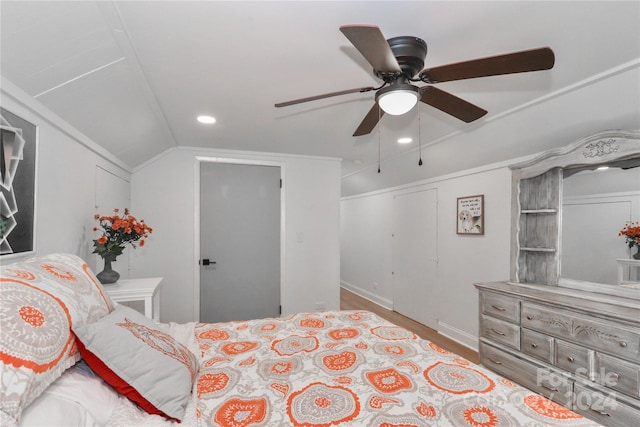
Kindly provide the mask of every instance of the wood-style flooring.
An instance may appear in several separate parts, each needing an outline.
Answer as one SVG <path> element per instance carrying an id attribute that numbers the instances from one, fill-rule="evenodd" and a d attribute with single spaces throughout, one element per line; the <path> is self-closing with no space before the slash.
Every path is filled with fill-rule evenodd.
<path id="1" fill-rule="evenodd" d="M 422 338 L 430 341 L 445 349 L 455 353 L 475 363 L 478 363 L 478 353 L 448 338 L 441 335 L 436 331 L 422 324 L 393 311 L 388 310 L 358 295 L 341 287 L 340 301 L 342 310 L 366 310 L 372 312 L 385 319 L 395 324 L 411 331 Z"/>

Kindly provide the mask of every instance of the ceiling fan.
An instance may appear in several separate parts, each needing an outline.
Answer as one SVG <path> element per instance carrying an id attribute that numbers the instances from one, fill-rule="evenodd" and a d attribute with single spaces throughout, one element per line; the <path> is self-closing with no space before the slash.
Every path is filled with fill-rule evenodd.
<path id="1" fill-rule="evenodd" d="M 376 91 L 374 104 L 352 136 L 359 136 L 368 134 L 373 130 L 384 113 L 399 115 L 409 111 L 420 101 L 438 109 L 468 123 L 478 119 L 486 114 L 486 110 L 433 86 L 433 84 L 449 81 L 550 69 L 554 66 L 555 58 L 551 48 L 546 47 L 460 62 L 431 68 L 423 69 L 424 63 L 427 53 L 427 45 L 422 39 L 411 36 L 401 36 L 386 40 L 379 27 L 372 25 L 345 25 L 339 29 L 373 67 L 373 74 L 384 82 L 379 87 L 362 87 L 292 100 L 275 104 L 277 108 L 351 93 Z M 428 84 L 420 87 L 415 86 L 412 82 L 422 82 Z"/>

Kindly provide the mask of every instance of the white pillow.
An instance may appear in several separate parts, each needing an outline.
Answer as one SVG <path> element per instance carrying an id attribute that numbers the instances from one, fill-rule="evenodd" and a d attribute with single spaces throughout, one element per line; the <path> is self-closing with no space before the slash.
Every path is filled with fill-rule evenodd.
<path id="1" fill-rule="evenodd" d="M 85 362 L 81 361 L 66 371 L 23 411 L 20 421 L 20 426 L 25 427 L 48 426 L 74 426 L 83 427 L 104 426 L 118 404 L 120 398 L 118 393 L 91 370 Z"/>

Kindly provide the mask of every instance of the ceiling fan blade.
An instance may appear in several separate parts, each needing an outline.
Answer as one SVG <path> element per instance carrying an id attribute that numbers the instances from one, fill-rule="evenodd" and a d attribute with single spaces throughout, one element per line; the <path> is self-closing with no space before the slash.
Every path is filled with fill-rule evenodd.
<path id="1" fill-rule="evenodd" d="M 340 91 L 318 95 L 284 102 L 278 103 L 275 104 L 275 107 L 283 107 L 316 100 L 347 94 L 360 92 L 361 93 L 367 92 L 376 89 L 373 87 L 361 87 L 363 88 L 358 88 Z"/>
<path id="2" fill-rule="evenodd" d="M 554 65 L 555 57 L 552 49 L 548 47 L 534 49 L 489 57 L 445 65 L 423 70 L 419 73 L 419 78 L 426 83 L 430 84 L 449 81 L 516 73 L 527 72 L 551 69 Z"/>
<path id="3" fill-rule="evenodd" d="M 376 102 L 374 104 L 362 121 L 352 136 L 360 136 L 368 134 L 373 130 L 379 121 L 380 118 L 384 115 L 384 111 L 383 111 Z"/>
<path id="4" fill-rule="evenodd" d="M 449 93 L 432 86 L 425 86 L 420 88 L 421 96 L 420 101 L 434 107 L 463 121 L 469 123 L 476 120 L 485 115 L 487 111 L 479 107 Z"/>
<path id="5" fill-rule="evenodd" d="M 347 38 L 373 67 L 373 69 L 379 72 L 389 72 L 400 73 L 401 69 L 389 45 L 379 27 L 371 25 L 348 25 L 340 27 L 340 30 Z"/>

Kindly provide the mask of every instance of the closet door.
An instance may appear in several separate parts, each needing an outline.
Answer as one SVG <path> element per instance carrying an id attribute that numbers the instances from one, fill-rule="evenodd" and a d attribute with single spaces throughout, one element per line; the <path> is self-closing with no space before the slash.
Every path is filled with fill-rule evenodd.
<path id="1" fill-rule="evenodd" d="M 394 310 L 433 329 L 437 329 L 438 316 L 437 279 L 437 189 L 432 189 L 394 195 L 393 252 L 393 300 Z"/>

